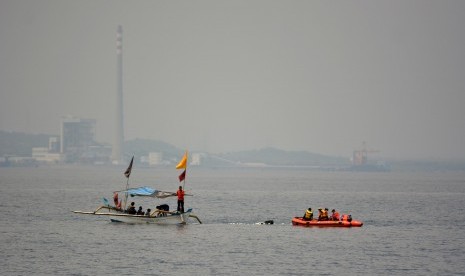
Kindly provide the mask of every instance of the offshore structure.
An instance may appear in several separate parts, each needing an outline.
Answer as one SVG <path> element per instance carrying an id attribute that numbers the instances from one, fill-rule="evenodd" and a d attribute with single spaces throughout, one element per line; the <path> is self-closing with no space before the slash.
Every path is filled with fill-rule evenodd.
<path id="1" fill-rule="evenodd" d="M 350 171 L 354 171 L 377 172 L 385 172 L 390 171 L 390 166 L 384 162 L 379 161 L 374 163 L 368 161 L 368 153 L 376 153 L 380 151 L 376 150 L 367 148 L 366 142 L 362 142 L 362 147 L 353 151 L 352 164 L 349 169 Z"/>
<path id="2" fill-rule="evenodd" d="M 362 147 L 359 149 L 354 150 L 353 153 L 352 161 L 353 165 L 357 166 L 361 166 L 369 164 L 368 163 L 368 153 L 375 153 L 379 152 L 378 150 L 368 149 L 365 141 L 362 142 Z"/>
<path id="3" fill-rule="evenodd" d="M 116 41 L 117 75 L 116 77 L 117 81 L 117 87 L 115 117 L 115 130 L 113 143 L 112 150 L 112 164 L 122 164 L 123 158 L 122 159 L 124 137 L 123 118 L 123 79 L 123 57 L 122 53 L 123 47 L 122 43 L 123 43 L 122 37 L 123 33 L 122 27 L 120 24 L 117 28 L 116 37 Z"/>

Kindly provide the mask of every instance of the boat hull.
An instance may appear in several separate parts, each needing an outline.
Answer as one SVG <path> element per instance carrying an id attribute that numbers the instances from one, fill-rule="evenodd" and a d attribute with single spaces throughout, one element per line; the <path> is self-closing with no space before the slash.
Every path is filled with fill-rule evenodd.
<path id="1" fill-rule="evenodd" d="M 355 220 L 350 221 L 320 221 L 313 219 L 315 220 L 307 221 L 302 219 L 302 217 L 294 217 L 292 220 L 292 224 L 297 226 L 314 227 L 361 227 L 363 224 L 363 222 Z"/>
<path id="2" fill-rule="evenodd" d="M 177 213 L 169 214 L 165 216 L 152 216 L 136 215 L 132 215 L 120 212 L 90 212 L 74 211 L 75 213 L 109 217 L 108 218 L 113 222 L 116 222 L 134 224 L 151 224 L 168 225 L 172 225 L 187 224 L 188 220 L 191 215 L 192 208 L 183 213 Z"/>

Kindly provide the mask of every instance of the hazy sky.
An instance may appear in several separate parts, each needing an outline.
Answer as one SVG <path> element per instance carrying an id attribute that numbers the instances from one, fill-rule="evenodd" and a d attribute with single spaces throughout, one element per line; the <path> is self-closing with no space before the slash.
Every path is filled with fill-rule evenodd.
<path id="1" fill-rule="evenodd" d="M 0 0 L 0 129 L 36 133 L 59 134 L 60 117 L 67 114 L 97 120 L 97 140 L 112 142 L 116 84 L 116 64 L 115 41 L 117 25 L 123 25 L 123 43 L 125 139 L 146 138 L 162 140 L 183 148 L 216 152 L 256 149 L 270 146 L 286 150 L 305 150 L 318 153 L 350 157 L 352 151 L 366 141 L 369 147 L 380 151 L 377 157 L 412 158 L 465 158 L 465 1 L 391 1 L 252 1 L 102 1 Z"/>

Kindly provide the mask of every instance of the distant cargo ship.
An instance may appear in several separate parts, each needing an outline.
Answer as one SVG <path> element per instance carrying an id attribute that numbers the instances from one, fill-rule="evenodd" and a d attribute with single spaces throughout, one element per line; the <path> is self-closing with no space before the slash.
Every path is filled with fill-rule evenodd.
<path id="1" fill-rule="evenodd" d="M 357 165 L 353 165 L 349 167 L 348 168 L 349 171 L 371 172 L 386 172 L 391 171 L 391 169 L 389 165 L 384 162 L 378 162 L 375 164 L 366 164 L 368 163 Z"/>

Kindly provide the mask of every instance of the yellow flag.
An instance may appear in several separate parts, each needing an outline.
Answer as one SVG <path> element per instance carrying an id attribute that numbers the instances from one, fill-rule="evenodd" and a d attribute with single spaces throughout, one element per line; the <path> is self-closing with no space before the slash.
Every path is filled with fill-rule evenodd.
<path id="1" fill-rule="evenodd" d="M 186 169 L 187 166 L 188 152 L 186 151 L 182 159 L 178 164 L 176 167 L 176 169 Z"/>

